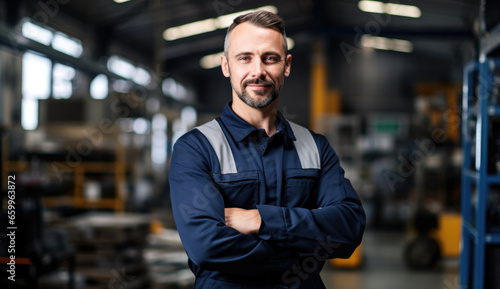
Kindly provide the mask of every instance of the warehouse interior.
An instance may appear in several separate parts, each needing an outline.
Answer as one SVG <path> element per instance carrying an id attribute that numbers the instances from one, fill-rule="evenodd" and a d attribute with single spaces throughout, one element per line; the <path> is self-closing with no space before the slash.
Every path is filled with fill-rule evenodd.
<path id="1" fill-rule="evenodd" d="M 463 289 L 500 288 L 500 169 L 500 59 L 500 3 L 492 0 L 398 0 L 394 1 L 322 0 L 265 1 L 261 0 L 168 0 L 0 0 L 0 167 L 2 199 L 0 234 L 1 288 L 109 288 L 148 289 L 193 288 L 194 280 L 172 216 L 168 177 L 173 145 L 182 134 L 218 116 L 231 97 L 231 86 L 219 67 L 227 27 L 237 15 L 262 8 L 278 14 L 285 20 L 289 52 L 293 57 L 291 75 L 286 79 L 279 102 L 279 110 L 289 120 L 326 136 L 339 156 L 342 166 L 362 200 L 368 221 L 362 244 L 349 259 L 329 259 L 321 274 L 327 288 L 343 289 L 410 288 Z"/>

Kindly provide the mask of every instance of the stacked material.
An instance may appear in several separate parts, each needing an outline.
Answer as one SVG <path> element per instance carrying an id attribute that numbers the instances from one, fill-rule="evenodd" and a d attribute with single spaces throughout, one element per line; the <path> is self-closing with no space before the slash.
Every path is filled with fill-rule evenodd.
<path id="1" fill-rule="evenodd" d="M 82 216 L 70 221 L 67 226 L 68 238 L 76 253 L 76 271 L 85 277 L 87 289 L 96 289 L 123 288 L 132 289 L 149 287 L 149 274 L 143 256 L 144 248 L 146 247 L 150 226 L 149 218 L 142 215 L 128 214 L 104 214 L 100 213 Z"/>
<path id="2" fill-rule="evenodd" d="M 145 251 L 144 257 L 147 263 L 151 278 L 151 289 L 182 289 L 193 288 L 194 282 L 194 275 L 188 267 L 188 258 L 183 247 L 177 231 L 172 229 L 162 229 L 155 233 L 149 236 L 149 246 Z"/>

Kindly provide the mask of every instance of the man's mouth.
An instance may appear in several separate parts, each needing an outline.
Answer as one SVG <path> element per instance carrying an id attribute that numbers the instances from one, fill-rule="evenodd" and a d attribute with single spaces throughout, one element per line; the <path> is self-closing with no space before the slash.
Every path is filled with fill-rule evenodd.
<path id="1" fill-rule="evenodd" d="M 254 90 L 264 90 L 272 86 L 272 82 L 259 80 L 251 80 L 244 83 L 244 86 Z"/>
<path id="2" fill-rule="evenodd" d="M 252 89 L 259 90 L 263 90 L 269 87 L 270 86 L 259 84 L 250 84 L 246 86 Z"/>

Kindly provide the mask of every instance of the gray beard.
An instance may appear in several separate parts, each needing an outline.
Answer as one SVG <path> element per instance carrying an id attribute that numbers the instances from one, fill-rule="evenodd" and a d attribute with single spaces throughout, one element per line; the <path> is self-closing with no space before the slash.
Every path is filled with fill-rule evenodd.
<path id="1" fill-rule="evenodd" d="M 264 108 L 271 104 L 274 100 L 276 100 L 279 94 L 276 90 L 273 89 L 267 96 L 264 100 L 260 101 L 254 101 L 248 94 L 246 90 L 245 90 L 241 93 L 236 92 L 236 93 L 241 100 L 251 107 L 256 108 Z"/>
<path id="2" fill-rule="evenodd" d="M 255 101 L 249 96 L 245 88 L 241 93 L 240 93 L 235 90 L 236 93 L 241 100 L 248 105 L 253 108 L 264 108 L 266 107 L 275 101 L 278 97 L 280 93 L 281 87 L 283 87 L 284 81 L 283 81 L 280 88 L 276 89 L 275 85 L 270 93 L 269 93 L 265 99 L 259 102 Z M 256 92 L 256 94 L 260 95 L 264 95 L 264 93 Z"/>

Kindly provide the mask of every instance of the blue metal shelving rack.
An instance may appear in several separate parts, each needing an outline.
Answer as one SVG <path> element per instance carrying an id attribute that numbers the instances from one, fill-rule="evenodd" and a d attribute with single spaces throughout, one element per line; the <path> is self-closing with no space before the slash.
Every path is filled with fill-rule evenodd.
<path id="1" fill-rule="evenodd" d="M 500 67 L 500 59 L 484 59 L 480 61 L 471 63 L 465 67 L 464 75 L 463 96 L 462 129 L 463 154 L 461 207 L 462 217 L 462 251 L 460 257 L 460 288 L 477 289 L 484 289 L 484 281 L 486 244 L 500 244 L 500 233 L 486 226 L 486 211 L 489 193 L 491 185 L 500 184 L 500 175 L 488 174 L 488 121 L 491 116 L 500 115 L 500 106 L 492 105 L 490 101 L 494 80 L 494 70 Z M 471 123 L 475 123 L 475 138 L 471 132 Z M 475 153 L 474 169 L 472 165 L 472 155 L 473 149 Z"/>

